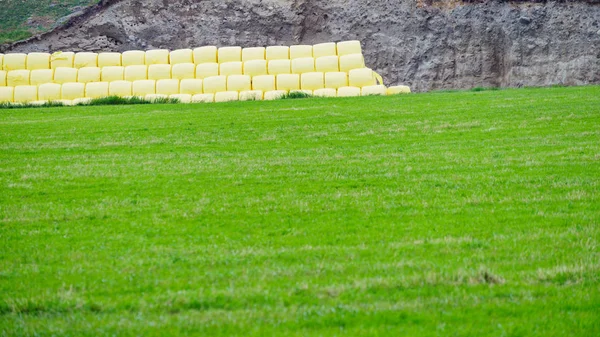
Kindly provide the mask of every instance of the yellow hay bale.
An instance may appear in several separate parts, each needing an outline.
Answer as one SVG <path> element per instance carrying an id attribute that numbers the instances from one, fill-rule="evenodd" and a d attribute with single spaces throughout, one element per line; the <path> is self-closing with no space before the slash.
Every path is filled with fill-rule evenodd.
<path id="1" fill-rule="evenodd" d="M 145 65 L 145 55 L 146 55 L 144 51 L 136 50 L 133 50 L 129 51 L 125 51 L 122 55 L 122 66 L 126 67 L 128 66 L 141 65 Z"/>
<path id="2" fill-rule="evenodd" d="M 301 74 L 305 73 L 314 72 L 315 70 L 315 62 L 314 58 L 310 57 L 308 58 L 298 58 L 291 60 L 291 72 L 294 74 Z"/>
<path id="3" fill-rule="evenodd" d="M 276 76 L 277 88 L 277 90 L 282 90 L 286 91 L 295 90 L 300 90 L 300 75 L 296 74 L 281 74 Z"/>
<path id="4" fill-rule="evenodd" d="M 192 103 L 210 103 L 214 102 L 215 93 L 211 93 L 209 94 L 197 94 L 192 96 Z"/>
<path id="5" fill-rule="evenodd" d="M 25 103 L 38 100 L 38 90 L 37 86 L 25 85 L 27 86 L 16 86 L 14 90 L 14 102 L 18 102 Z"/>
<path id="6" fill-rule="evenodd" d="M 51 56 L 51 67 L 52 69 L 56 69 L 60 67 L 63 67 L 72 68 L 74 64 L 74 59 L 75 53 L 71 52 L 61 52 L 60 51 L 53 53 Z"/>
<path id="7" fill-rule="evenodd" d="M 169 50 L 165 49 L 158 49 L 154 50 L 150 50 L 146 51 L 145 60 L 145 64 L 149 66 L 151 65 L 155 65 L 162 64 L 162 65 L 169 64 L 170 53 Z"/>
<path id="8" fill-rule="evenodd" d="M 175 79 L 161 79 L 156 82 L 156 94 L 168 95 L 179 94 L 179 80 Z"/>
<path id="9" fill-rule="evenodd" d="M 340 56 L 348 55 L 353 54 L 362 54 L 362 49 L 360 41 L 359 41 L 353 40 L 355 41 L 348 41 L 338 42 L 337 45 L 337 54 Z"/>
<path id="10" fill-rule="evenodd" d="M 220 64 L 220 69 L 219 74 L 224 76 L 235 75 L 242 75 L 243 73 L 243 69 L 242 62 L 226 62 Z"/>
<path id="11" fill-rule="evenodd" d="M 264 100 L 275 100 L 283 98 L 287 93 L 287 91 L 281 90 L 274 90 L 272 91 L 268 91 L 264 93 Z"/>
<path id="12" fill-rule="evenodd" d="M 121 53 L 111 52 L 102 52 L 104 53 L 99 53 L 98 58 L 98 67 L 103 68 L 101 67 L 117 66 L 121 66 L 122 64 L 122 55 Z"/>
<path id="13" fill-rule="evenodd" d="M 109 96 L 109 83 L 107 82 L 95 82 L 93 83 L 87 83 L 85 89 L 85 97 L 90 98 L 100 98 Z"/>
<path id="14" fill-rule="evenodd" d="M 339 60 L 338 56 L 326 56 L 322 57 L 316 58 L 315 63 L 315 67 L 316 71 L 321 72 L 336 72 L 340 71 L 339 68 Z"/>
<path id="15" fill-rule="evenodd" d="M 168 95 L 160 94 L 148 94 L 144 96 L 144 99 L 147 101 L 154 103 L 158 100 L 163 100 L 168 98 Z"/>
<path id="16" fill-rule="evenodd" d="M 144 80 L 148 79 L 148 67 L 145 65 L 129 65 L 131 66 L 126 66 L 124 72 L 124 80 L 129 81 Z"/>
<path id="17" fill-rule="evenodd" d="M 219 64 L 217 63 L 201 63 L 203 64 L 198 64 L 196 67 L 196 71 L 195 75 L 196 79 L 204 79 L 208 77 L 218 76 L 219 74 Z"/>
<path id="18" fill-rule="evenodd" d="M 109 95 L 112 96 L 116 96 L 123 97 L 132 96 L 132 82 L 130 81 L 113 81 L 109 83 Z"/>
<path id="19" fill-rule="evenodd" d="M 3 67 L 4 54 L 0 53 L 0 71 L 2 71 Z"/>
<path id="20" fill-rule="evenodd" d="M 251 101 L 262 100 L 263 98 L 263 92 L 259 90 L 250 90 L 246 91 L 241 91 L 239 95 L 239 100 L 242 101 Z"/>
<path id="21" fill-rule="evenodd" d="M 85 98 L 79 98 L 72 100 L 72 105 L 87 104 L 91 103 L 92 99 L 92 98 L 87 97 Z"/>
<path id="22" fill-rule="evenodd" d="M 167 64 L 153 64 L 148 66 L 148 79 L 153 80 L 167 79 L 171 79 L 171 65 Z"/>
<path id="23" fill-rule="evenodd" d="M 101 69 L 98 67 L 84 67 L 79 69 L 77 82 L 84 83 L 96 82 L 100 82 L 101 78 Z"/>
<path id="24" fill-rule="evenodd" d="M 254 47 L 252 48 L 246 48 L 242 49 L 242 62 L 245 62 L 255 60 L 265 60 L 265 48 L 263 47 Z"/>
<path id="25" fill-rule="evenodd" d="M 383 85 L 372 85 L 370 86 L 366 86 L 362 87 L 362 91 L 361 94 L 362 96 L 381 95 L 387 95 L 387 88 Z"/>
<path id="26" fill-rule="evenodd" d="M 239 93 L 236 91 L 225 91 L 223 92 L 217 92 L 215 95 L 215 102 L 225 102 L 238 101 L 239 99 Z"/>
<path id="27" fill-rule="evenodd" d="M 248 91 L 252 89 L 251 81 L 251 77 L 247 75 L 230 75 L 227 79 L 227 91 Z"/>
<path id="28" fill-rule="evenodd" d="M 180 83 L 180 94 L 191 94 L 189 95 L 202 94 L 203 92 L 203 81 L 199 79 L 183 79 Z"/>
<path id="29" fill-rule="evenodd" d="M 120 81 L 124 79 L 124 74 L 125 68 L 121 66 L 107 66 L 102 68 L 101 69 L 101 81 L 105 82 Z"/>
<path id="30" fill-rule="evenodd" d="M 314 96 L 319 97 L 336 97 L 337 95 L 337 91 L 336 89 L 328 88 L 322 88 L 324 89 L 319 89 L 314 91 L 313 94 Z"/>
<path id="31" fill-rule="evenodd" d="M 320 57 L 331 56 L 335 56 L 337 55 L 337 51 L 336 44 L 334 43 L 320 43 L 322 44 L 317 44 L 313 46 L 313 57 L 316 59 Z"/>
<path id="32" fill-rule="evenodd" d="M 155 94 L 156 92 L 156 81 L 154 80 L 137 80 L 132 82 L 132 94 L 133 96 L 144 97 L 149 94 Z"/>
<path id="33" fill-rule="evenodd" d="M 349 86 L 360 87 L 374 85 L 376 84 L 376 79 L 373 71 L 369 68 L 362 68 L 358 69 L 354 69 L 349 71 Z"/>
<path id="34" fill-rule="evenodd" d="M 407 94 L 411 93 L 411 91 L 410 87 L 402 85 L 398 85 L 400 86 L 395 86 L 389 87 L 387 91 L 387 95 L 403 94 Z"/>
<path id="35" fill-rule="evenodd" d="M 54 80 L 53 78 L 54 83 L 57 83 L 62 84 L 70 82 L 77 82 L 78 73 L 78 69 L 65 67 L 59 67 L 54 70 Z"/>
<path id="36" fill-rule="evenodd" d="M 85 84 L 83 83 L 79 83 L 69 82 L 71 83 L 66 83 L 62 84 L 61 89 L 61 99 L 66 100 L 72 100 L 85 97 Z"/>
<path id="37" fill-rule="evenodd" d="M 40 85 L 38 88 L 38 99 L 40 100 L 53 101 L 60 100 L 61 98 L 61 91 L 62 87 L 60 84 L 52 83 L 47 83 Z"/>
<path id="38" fill-rule="evenodd" d="M 210 76 L 212 77 L 207 77 L 203 79 L 203 92 L 206 93 L 212 93 L 223 92 L 227 91 L 227 76 Z"/>
<path id="39" fill-rule="evenodd" d="M 11 54 L 6 54 L 4 55 L 4 59 L 3 70 L 9 71 L 14 70 L 22 70 L 26 69 L 26 65 L 27 55 L 23 53 L 9 53 Z"/>
<path id="40" fill-rule="evenodd" d="M 3 70 L 0 70 L 0 87 L 2 87 L 7 85 L 6 80 L 7 76 L 7 72 Z"/>
<path id="41" fill-rule="evenodd" d="M 313 46 L 309 45 L 295 45 L 290 47 L 290 59 L 305 58 L 312 58 L 313 56 Z"/>
<path id="42" fill-rule="evenodd" d="M 276 79 L 274 75 L 262 75 L 258 76 L 254 76 L 252 79 L 252 89 L 255 90 L 259 90 L 264 92 L 277 90 L 276 89 Z"/>
<path id="43" fill-rule="evenodd" d="M 290 59 L 290 48 L 286 46 L 271 46 L 266 48 L 266 59 L 267 61 L 276 60 L 285 60 Z"/>
<path id="44" fill-rule="evenodd" d="M 50 69 L 39 69 L 35 70 L 32 70 L 30 74 L 30 84 L 33 85 L 40 85 L 46 83 L 51 83 L 53 82 L 54 74 L 54 70 Z M 0 77 L 0 82 L 2 81 Z"/>
<path id="45" fill-rule="evenodd" d="M 320 72 L 312 72 L 310 73 L 305 73 L 301 75 L 301 89 L 304 90 L 316 90 L 324 88 L 324 73 Z"/>
<path id="46" fill-rule="evenodd" d="M 354 97 L 361 96 L 361 88 L 357 87 L 349 86 L 345 87 L 342 87 L 337 90 L 337 96 L 340 97 Z"/>
<path id="47" fill-rule="evenodd" d="M 187 104 L 191 103 L 192 97 L 192 95 L 188 94 L 173 94 L 168 96 L 171 99 L 176 99 L 180 102 L 179 103 Z"/>
<path id="48" fill-rule="evenodd" d="M 38 100 L 36 101 L 32 101 L 28 103 L 29 105 L 36 106 L 42 106 L 48 103 L 48 101 L 46 100 Z"/>
<path id="49" fill-rule="evenodd" d="M 73 66 L 78 69 L 86 67 L 97 67 L 98 65 L 97 61 L 98 59 L 98 54 L 96 53 L 84 52 L 75 53 Z"/>
<path id="50" fill-rule="evenodd" d="M 253 77 L 255 76 L 266 75 L 268 74 L 267 64 L 267 60 L 251 60 L 253 61 L 248 61 L 243 63 L 243 71 L 244 75 L 247 75 Z"/>
<path id="51" fill-rule="evenodd" d="M 186 79 L 194 79 L 195 77 L 195 73 L 196 65 L 193 63 L 180 63 L 172 66 L 172 73 L 171 75 L 173 79 L 177 79 L 181 80 Z"/>
<path id="52" fill-rule="evenodd" d="M 218 49 L 218 63 L 235 62 L 241 62 L 241 58 L 242 48 L 240 47 L 234 46 L 236 47 L 223 47 Z"/>
<path id="53" fill-rule="evenodd" d="M 179 49 L 177 50 L 171 51 L 170 56 L 170 64 L 172 65 L 186 63 L 193 63 L 193 51 L 190 49 Z"/>
<path id="54" fill-rule="evenodd" d="M 291 61 L 289 60 L 271 60 L 273 61 L 268 61 L 268 73 L 271 75 L 287 74 L 291 74 Z"/>
<path id="55" fill-rule="evenodd" d="M 28 70 L 49 69 L 50 69 L 50 63 L 51 55 L 48 53 L 29 53 L 27 56 L 26 66 Z"/>
<path id="56" fill-rule="evenodd" d="M 347 54 L 349 55 L 340 56 L 339 61 L 340 71 L 344 72 L 348 72 L 353 69 L 365 68 L 365 63 L 364 58 L 362 54 Z"/>
<path id="57" fill-rule="evenodd" d="M 217 59 L 218 52 L 217 47 L 213 46 L 204 46 L 206 47 L 201 47 L 193 49 L 193 61 L 196 65 L 206 63 L 218 63 L 218 57 Z"/>
<path id="58" fill-rule="evenodd" d="M 60 99 L 62 100 L 58 100 L 55 102 L 60 103 L 65 106 L 71 106 L 75 105 L 73 101 L 74 100 Z"/>
<path id="59" fill-rule="evenodd" d="M 30 83 L 30 71 L 28 70 L 11 70 L 13 71 L 8 71 L 7 76 L 7 86 L 11 86 L 13 87 L 21 85 L 29 85 Z"/>
<path id="60" fill-rule="evenodd" d="M 2 103 L 9 102 L 13 102 L 14 100 L 14 87 L 0 87 L 0 102 L 4 102 Z"/>

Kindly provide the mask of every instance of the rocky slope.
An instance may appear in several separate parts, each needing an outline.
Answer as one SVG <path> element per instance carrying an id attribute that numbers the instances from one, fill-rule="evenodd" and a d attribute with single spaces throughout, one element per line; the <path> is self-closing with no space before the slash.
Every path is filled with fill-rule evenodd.
<path id="1" fill-rule="evenodd" d="M 243 46 L 307 44 L 329 41 L 356 39 L 362 40 L 368 65 L 381 73 L 389 84 L 404 83 L 418 91 L 485 86 L 515 87 L 560 84 L 573 85 L 600 83 L 600 0 L 569 1 L 431 0 L 207 0 L 104 0 L 99 6 L 70 20 L 64 27 L 34 39 L 3 47 L 3 52 L 18 52 L 70 50 L 75 51 L 122 51 L 131 49 L 184 48 L 206 45 L 239 45 Z"/>

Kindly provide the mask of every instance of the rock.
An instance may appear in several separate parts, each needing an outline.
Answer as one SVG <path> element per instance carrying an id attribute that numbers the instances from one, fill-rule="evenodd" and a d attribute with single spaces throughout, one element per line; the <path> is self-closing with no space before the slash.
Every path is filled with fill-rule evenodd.
<path id="1" fill-rule="evenodd" d="M 526 16 L 524 16 L 519 19 L 519 21 L 520 23 L 525 24 L 527 25 L 531 23 L 532 19 Z"/>

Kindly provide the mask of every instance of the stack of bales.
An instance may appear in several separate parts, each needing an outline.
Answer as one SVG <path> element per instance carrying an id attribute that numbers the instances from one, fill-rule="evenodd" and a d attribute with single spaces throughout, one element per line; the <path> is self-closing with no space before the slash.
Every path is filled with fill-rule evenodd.
<path id="1" fill-rule="evenodd" d="M 195 102 L 220 102 L 240 100 L 269 100 L 279 98 L 290 92 L 301 92 L 315 96 L 332 97 L 343 97 L 367 95 L 384 95 L 411 92 L 406 86 L 385 87 L 380 76 L 366 66 L 359 41 L 344 42 L 310 45 L 259 47 L 252 48 L 207 46 L 194 49 L 133 51 L 121 53 L 58 52 L 53 54 L 46 53 L 12 54 L 0 55 L 0 102 L 41 104 L 50 101 L 59 101 L 68 105 L 108 96 L 139 97 L 152 101 L 158 98 L 175 98 L 184 103 Z"/>

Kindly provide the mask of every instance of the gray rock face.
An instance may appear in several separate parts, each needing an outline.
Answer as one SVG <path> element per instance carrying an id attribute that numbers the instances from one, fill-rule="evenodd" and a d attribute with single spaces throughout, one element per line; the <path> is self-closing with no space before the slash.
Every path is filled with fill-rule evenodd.
<path id="1" fill-rule="evenodd" d="M 42 37 L 3 48 L 5 52 L 58 51 L 122 51 L 134 49 L 169 48 L 188 48 L 205 45 L 230 46 L 253 46 L 305 44 L 355 39 L 362 40 L 367 65 L 384 75 L 387 84 L 407 84 L 417 91 L 484 86 L 512 87 L 549 85 L 553 84 L 580 85 L 600 82 L 600 6 L 597 0 L 587 0 L 566 2 L 549 0 L 540 2 L 476 1 L 465 2 L 450 0 L 236 0 L 175 0 L 105 0 L 105 6 Z"/>

